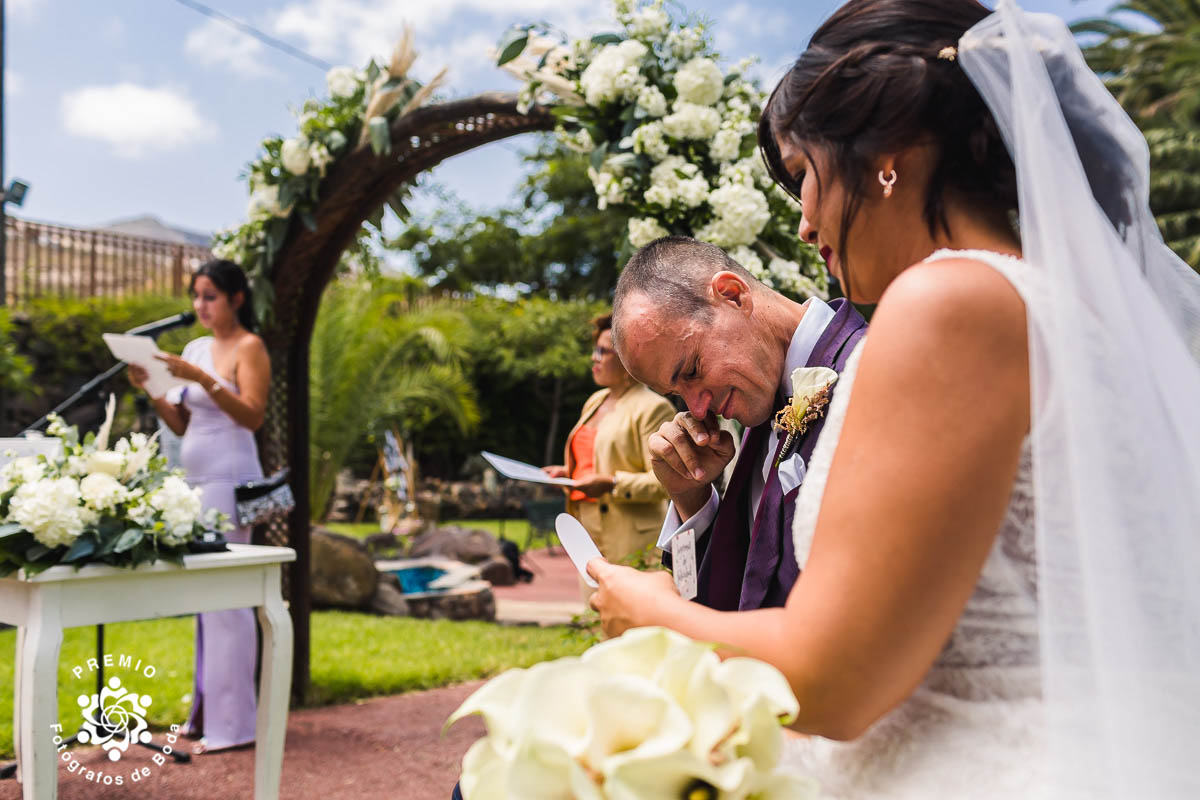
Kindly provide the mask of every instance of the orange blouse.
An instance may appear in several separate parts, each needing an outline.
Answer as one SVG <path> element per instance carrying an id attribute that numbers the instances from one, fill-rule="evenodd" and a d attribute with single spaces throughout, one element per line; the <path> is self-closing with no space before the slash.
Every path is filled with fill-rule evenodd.
<path id="1" fill-rule="evenodd" d="M 569 445 L 574 463 L 574 467 L 569 477 L 577 480 L 595 473 L 594 462 L 594 447 L 597 429 L 586 425 L 578 428 L 572 437 Z M 589 497 L 583 492 L 579 490 L 572 490 L 570 494 L 570 500 L 580 502 L 596 502 L 596 498 Z"/>

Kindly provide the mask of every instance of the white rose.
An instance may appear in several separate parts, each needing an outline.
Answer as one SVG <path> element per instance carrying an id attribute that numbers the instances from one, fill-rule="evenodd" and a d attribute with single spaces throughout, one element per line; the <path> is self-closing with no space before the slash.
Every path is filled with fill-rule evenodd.
<path id="1" fill-rule="evenodd" d="M 347 98 L 353 95 L 358 91 L 360 84 L 356 72 L 348 66 L 337 66 L 329 70 L 326 77 L 327 86 L 332 97 L 337 98 Z"/>
<path id="2" fill-rule="evenodd" d="M 113 477 L 105 473 L 97 472 L 84 477 L 79 483 L 79 493 L 84 502 L 93 509 L 100 511 L 108 511 L 113 509 L 127 498 L 126 488 Z"/>
<path id="3" fill-rule="evenodd" d="M 309 145 L 305 140 L 297 138 L 288 138 L 281 145 L 281 161 L 284 168 L 293 175 L 302 176 L 308 171 L 311 161 Z"/>
<path id="4" fill-rule="evenodd" d="M 719 67 L 712 60 L 705 58 L 695 58 L 683 66 L 676 74 L 673 82 L 680 101 L 705 106 L 713 105 L 721 96 L 724 90 L 724 78 Z"/>
<path id="5" fill-rule="evenodd" d="M 86 455 L 86 470 L 87 474 L 100 473 L 116 478 L 120 475 L 123 467 L 124 458 L 121 453 L 109 450 L 99 450 Z"/>
<path id="6" fill-rule="evenodd" d="M 629 239 L 634 248 L 641 248 L 655 240 L 669 235 L 669 231 L 656 220 L 651 218 L 630 218 L 628 225 Z"/>
<path id="7" fill-rule="evenodd" d="M 267 185 L 254 189 L 248 203 L 247 216 L 253 219 L 259 219 L 273 217 L 286 217 L 291 211 L 290 205 L 287 209 L 281 208 L 279 196 L 279 187 L 275 185 Z"/>
<path id="8" fill-rule="evenodd" d="M 73 478 L 45 478 L 22 484 L 15 492 L 10 502 L 9 518 L 31 533 L 38 542 L 49 548 L 70 544 L 84 531 L 85 524 L 81 515 L 79 486 Z"/>
<path id="9" fill-rule="evenodd" d="M 666 133 L 678 139 L 710 139 L 720 127 L 721 119 L 719 112 L 714 108 L 686 102 L 676 102 L 673 113 L 665 117 L 663 123 Z"/>

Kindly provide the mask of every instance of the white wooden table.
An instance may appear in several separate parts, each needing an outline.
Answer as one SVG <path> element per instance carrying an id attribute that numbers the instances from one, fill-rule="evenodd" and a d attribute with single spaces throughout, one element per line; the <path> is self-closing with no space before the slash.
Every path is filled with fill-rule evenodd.
<path id="1" fill-rule="evenodd" d="M 59 565 L 34 576 L 0 578 L 0 621 L 18 626 L 15 679 L 14 739 L 24 800 L 54 800 L 57 794 L 57 756 L 52 725 L 58 724 L 57 681 L 59 656 L 63 628 L 250 607 L 255 607 L 262 627 L 262 659 L 256 722 L 255 800 L 278 799 L 287 718 L 292 660 L 292 625 L 280 591 L 280 565 L 296 558 L 291 548 L 231 544 L 229 552 L 185 556 L 183 567 L 161 561 L 130 570 L 94 564 L 80 569 Z"/>

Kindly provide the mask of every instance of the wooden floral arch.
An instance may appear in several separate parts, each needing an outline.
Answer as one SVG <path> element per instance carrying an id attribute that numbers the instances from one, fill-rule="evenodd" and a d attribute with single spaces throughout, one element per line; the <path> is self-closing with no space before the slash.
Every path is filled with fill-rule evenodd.
<path id="1" fill-rule="evenodd" d="M 377 157 L 367 143 L 336 161 L 321 184 L 313 231 L 295 219 L 273 262 L 274 315 L 262 333 L 272 360 L 273 374 L 265 423 L 259 433 L 259 449 L 264 468 L 269 472 L 288 465 L 297 505 L 289 518 L 260 531 L 255 542 L 293 547 L 297 558 L 283 578 L 294 628 L 293 697 L 302 701 L 309 682 L 310 543 L 309 448 L 309 348 L 320 299 L 344 252 L 363 224 L 401 186 L 450 157 L 494 141 L 527 132 L 552 130 L 555 121 L 547 108 L 536 106 L 519 113 L 515 93 L 486 93 L 474 97 L 416 108 L 390 124 L 391 153 Z M 360 435 L 361 431 L 347 431 L 345 435 Z"/>

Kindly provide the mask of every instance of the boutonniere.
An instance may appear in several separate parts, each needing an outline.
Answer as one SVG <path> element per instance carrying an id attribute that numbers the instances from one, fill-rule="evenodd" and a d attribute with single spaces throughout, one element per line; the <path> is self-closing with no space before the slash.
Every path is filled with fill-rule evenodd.
<path id="1" fill-rule="evenodd" d="M 804 435 L 812 422 L 822 416 L 829 402 L 831 388 L 838 378 L 838 374 L 834 370 L 824 367 L 802 367 L 794 370 L 791 376 L 793 393 L 786 406 L 777 413 L 774 422 L 774 428 L 780 432 L 786 432 L 786 438 L 775 464 L 776 469 L 798 437 Z"/>

